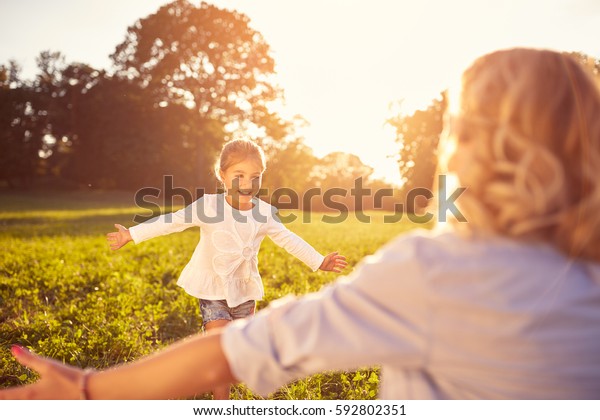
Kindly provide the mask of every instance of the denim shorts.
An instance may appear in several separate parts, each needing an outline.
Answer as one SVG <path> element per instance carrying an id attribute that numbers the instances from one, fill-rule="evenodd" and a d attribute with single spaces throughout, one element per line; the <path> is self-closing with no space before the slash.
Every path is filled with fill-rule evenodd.
<path id="1" fill-rule="evenodd" d="M 254 314 L 255 312 L 255 300 L 250 300 L 232 308 L 228 306 L 226 300 L 213 300 L 199 299 L 200 311 L 201 311 L 203 326 L 212 321 L 221 320 L 225 320 L 232 321 L 236 319 L 245 318 Z"/>

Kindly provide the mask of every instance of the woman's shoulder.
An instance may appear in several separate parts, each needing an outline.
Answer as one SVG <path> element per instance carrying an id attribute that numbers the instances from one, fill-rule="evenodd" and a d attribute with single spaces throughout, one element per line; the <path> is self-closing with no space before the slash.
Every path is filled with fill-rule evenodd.
<path id="1" fill-rule="evenodd" d="M 458 250 L 470 244 L 455 232 L 436 229 L 429 230 L 422 228 L 417 228 L 399 235 L 393 239 L 381 249 L 384 250 L 395 250 L 399 249 L 410 250 L 414 253 L 421 254 L 434 254 L 443 252 L 445 249 L 452 250 Z"/>
<path id="2" fill-rule="evenodd" d="M 556 252 L 546 247 L 523 243 L 513 239 L 494 236 L 484 236 L 468 235 L 454 230 L 438 227 L 430 230 L 419 228 L 400 235 L 392 240 L 380 250 L 386 255 L 392 257 L 399 254 L 408 255 L 425 262 L 438 262 L 445 259 L 456 261 L 463 259 L 484 259 L 489 257 L 510 259 L 515 256 L 536 253 Z"/>

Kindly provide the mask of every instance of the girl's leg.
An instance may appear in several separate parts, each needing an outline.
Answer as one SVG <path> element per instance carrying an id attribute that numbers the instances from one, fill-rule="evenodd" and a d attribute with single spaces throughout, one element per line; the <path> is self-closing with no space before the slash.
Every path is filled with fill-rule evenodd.
<path id="1" fill-rule="evenodd" d="M 230 322 L 235 319 L 245 318 L 254 314 L 256 305 L 254 300 L 248 301 L 236 307 L 232 308 L 227 305 L 226 301 L 222 300 L 214 301 L 200 299 L 200 307 L 205 331 L 222 328 Z M 230 386 L 215 388 L 213 391 L 213 398 L 216 400 L 228 400 L 230 395 Z"/>
<path id="2" fill-rule="evenodd" d="M 212 390 L 213 395 L 213 399 L 218 400 L 228 400 L 230 395 L 230 386 L 226 386 L 218 387 Z M 221 328 L 230 322 L 232 322 L 228 320 L 221 319 L 217 320 L 211 321 L 203 325 L 206 331 L 208 331 Z"/>

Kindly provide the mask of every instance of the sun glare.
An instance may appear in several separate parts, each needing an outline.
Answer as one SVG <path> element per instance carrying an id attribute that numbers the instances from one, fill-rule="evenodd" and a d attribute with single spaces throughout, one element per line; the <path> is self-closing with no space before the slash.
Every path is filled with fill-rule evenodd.
<path id="1" fill-rule="evenodd" d="M 279 18 L 268 18 L 258 13 L 258 6 L 240 6 L 241 10 L 247 10 L 255 27 L 261 30 L 272 46 L 277 68 L 277 77 L 286 94 L 287 112 L 304 116 L 310 125 L 302 132 L 307 143 L 319 157 L 335 150 L 359 155 L 363 162 L 373 167 L 376 175 L 396 184 L 401 182 L 396 160 L 393 156 L 398 152 L 393 129 L 384 123 L 396 110 L 406 115 L 429 106 L 461 71 L 464 62 L 470 58 L 455 51 L 439 51 L 438 44 L 443 33 L 432 34 L 431 30 L 443 25 L 440 17 L 425 29 L 421 22 L 433 19 L 424 5 L 413 2 L 392 2 L 370 3 L 368 8 L 357 6 L 357 2 L 351 2 L 341 9 L 338 3 L 320 3 L 317 15 L 309 0 L 307 7 L 288 10 L 281 6 L 271 12 Z M 298 22 L 311 21 L 310 31 L 296 26 Z M 401 102 L 400 107 L 391 112 L 390 103 Z M 291 26 L 286 30 L 281 27 L 284 21 Z M 332 32 L 332 19 L 336 15 L 335 28 Z"/>

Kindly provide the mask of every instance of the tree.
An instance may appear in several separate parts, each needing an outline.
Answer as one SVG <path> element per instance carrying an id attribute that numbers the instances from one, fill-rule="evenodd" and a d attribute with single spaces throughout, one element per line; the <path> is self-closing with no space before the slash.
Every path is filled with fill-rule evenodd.
<path id="1" fill-rule="evenodd" d="M 67 66 L 64 55 L 59 52 L 43 51 L 37 58 L 38 73 L 34 81 L 29 85 L 31 90 L 31 106 L 33 110 L 32 127 L 32 136 L 40 146 L 39 153 L 40 174 L 46 177 L 58 174 L 56 169 L 62 157 L 57 152 L 63 152 L 66 146 L 65 142 L 72 131 L 70 124 L 70 114 L 73 108 L 71 101 L 71 93 L 78 87 L 73 82 L 73 77 L 69 77 L 68 73 L 73 71 L 80 64 L 72 64 Z"/>
<path id="2" fill-rule="evenodd" d="M 264 199 L 269 199 L 270 195 L 278 190 L 285 189 L 291 189 L 300 194 L 310 186 L 309 174 L 318 160 L 313 154 L 312 149 L 304 144 L 304 140 L 298 133 L 300 128 L 308 124 L 301 116 L 297 115 L 290 120 L 276 122 L 278 131 L 274 137 L 265 135 L 261 138 L 254 138 L 263 148 L 267 159 L 267 170 L 263 178 L 263 187 L 270 194 Z"/>
<path id="3" fill-rule="evenodd" d="M 9 187 L 15 187 L 23 177 L 35 170 L 33 163 L 37 163 L 37 148 L 30 144 L 30 135 L 27 129 L 28 116 L 31 112 L 28 106 L 28 92 L 19 77 L 20 68 L 16 62 L 12 61 L 7 65 L 0 66 L 0 177 Z"/>
<path id="4" fill-rule="evenodd" d="M 369 166 L 364 164 L 358 156 L 343 152 L 333 152 L 326 155 L 318 161 L 311 174 L 314 184 L 324 190 L 337 187 L 349 189 L 354 186 L 355 179 L 361 178 L 366 182 L 375 170 Z"/>
<path id="5" fill-rule="evenodd" d="M 274 69 L 274 61 L 270 54 L 270 48 L 260 33 L 250 27 L 248 17 L 235 11 L 221 9 L 203 2 L 197 7 L 185 0 L 177 0 L 162 7 L 154 14 L 140 20 L 128 29 L 125 41 L 118 46 L 112 57 L 118 78 L 130 80 L 151 91 L 154 104 L 180 104 L 196 111 L 202 117 L 229 123 L 248 120 L 265 127 L 274 114 L 267 110 L 267 103 L 279 98 L 281 91 L 270 82 Z"/>
<path id="6" fill-rule="evenodd" d="M 29 84 L 19 78 L 20 68 L 16 62 L 11 61 L 8 66 L 0 66 L 0 146 L 2 150 L 0 157 L 0 178 L 10 187 L 30 187 L 36 179 L 43 174 L 43 166 L 40 159 L 48 150 L 49 144 L 48 131 L 49 133 L 48 112 L 45 103 L 47 99 L 36 85 Z"/>
<path id="7" fill-rule="evenodd" d="M 343 204 L 349 210 L 371 209 L 376 207 L 381 209 L 381 204 L 374 205 L 374 196 L 377 191 L 386 187 L 391 193 L 392 189 L 390 185 L 378 179 L 372 177 L 374 169 L 363 163 L 359 157 L 353 154 L 341 152 L 332 152 L 317 161 L 310 174 L 311 184 L 315 187 L 320 188 L 322 201 L 310 207 L 315 210 L 332 210 L 331 201 Z M 334 208 L 338 207 L 334 203 Z"/>
<path id="8" fill-rule="evenodd" d="M 268 46 L 260 34 L 249 27 L 249 19 L 244 15 L 203 3 L 197 7 L 184 0 L 177 0 L 160 8 L 156 13 L 141 19 L 128 29 L 125 40 L 116 49 L 112 57 L 115 68 L 114 76 L 102 79 L 102 84 L 91 92 L 77 118 L 85 123 L 75 145 L 77 162 L 75 173 L 97 180 L 103 187 L 128 187 L 160 184 L 163 175 L 173 175 L 175 184 L 215 189 L 213 165 L 222 143 L 227 137 L 225 126 L 251 123 L 264 128 L 268 134 L 280 135 L 284 130 L 285 122 L 267 109 L 268 103 L 279 97 L 280 91 L 269 82 L 274 66 Z M 91 171 L 87 163 L 96 156 L 104 165 L 91 164 L 97 171 Z"/>
<path id="9" fill-rule="evenodd" d="M 75 136 L 72 120 L 72 114 L 74 110 L 73 93 L 80 88 L 72 75 L 90 67 L 78 64 L 66 65 L 63 55 L 58 52 L 43 51 L 36 59 L 39 71 L 34 81 L 19 81 L 15 63 L 7 74 L 12 74 L 12 80 L 2 85 L 0 101 L 3 110 L 0 122 L 3 128 L 0 135 L 3 150 L 1 178 L 11 186 L 30 186 L 35 182 L 42 180 L 47 182 L 49 177 L 59 175 L 61 163 L 65 162 L 65 152 Z M 82 89 L 89 89 L 90 85 L 88 80 Z M 79 79 L 85 79 L 79 74 Z"/>
<path id="10" fill-rule="evenodd" d="M 405 183 L 405 191 L 418 187 L 431 188 L 434 178 L 437 159 L 437 147 L 443 124 L 443 118 L 447 105 L 447 98 L 444 91 L 439 98 L 433 100 L 430 106 L 424 110 L 417 110 L 411 115 L 398 115 L 388 119 L 387 123 L 396 129 L 396 141 L 400 147 L 398 154 L 398 162 L 401 178 Z M 591 74 L 600 82 L 600 60 L 579 52 L 569 52 L 564 54 L 572 56 L 585 67 L 590 70 Z"/>
<path id="11" fill-rule="evenodd" d="M 222 142 L 228 138 L 224 125 L 253 124 L 263 129 L 266 136 L 275 141 L 288 134 L 288 123 L 266 108 L 269 102 L 279 97 L 280 91 L 270 83 L 274 65 L 267 45 L 260 34 L 249 27 L 247 16 L 205 4 L 197 7 L 186 1 L 179 0 L 162 7 L 154 14 L 140 20 L 128 30 L 125 41 L 118 46 L 112 57 L 115 67 L 113 76 L 77 62 L 67 66 L 59 53 L 43 52 L 38 62 L 40 73 L 34 84 L 36 107 L 44 110 L 44 122 L 39 117 L 36 124 L 41 137 L 51 140 L 37 144 L 44 158 L 43 167 L 80 184 L 108 188 L 139 188 L 143 186 L 162 186 L 163 175 L 173 175 L 173 183 L 193 190 L 200 186 L 213 191 L 216 185 L 212 168 Z M 281 147 L 291 150 L 294 146 Z"/>
<path id="12" fill-rule="evenodd" d="M 398 115 L 388 119 L 387 123 L 396 129 L 396 143 L 400 146 L 397 158 L 401 178 L 404 183 L 403 189 L 405 195 L 412 189 L 419 188 L 432 189 L 437 163 L 437 149 L 441 132 L 443 128 L 443 118 L 447 105 L 446 93 L 442 93 L 440 98 L 433 100 L 431 105 L 426 110 L 418 110 L 410 115 Z M 408 208 L 407 211 L 413 212 L 415 208 Z M 421 207 L 425 202 L 421 202 L 416 205 Z"/>
<path id="13" fill-rule="evenodd" d="M 71 115 L 73 133 L 69 160 L 64 171 L 65 175 L 85 185 L 102 188 L 136 189 L 149 186 L 162 187 L 163 176 L 172 176 L 174 185 L 194 191 L 196 186 L 215 185 L 211 167 L 223 136 L 223 127 L 216 121 L 202 119 L 193 111 L 182 105 L 163 107 L 153 104 L 148 91 L 128 81 L 102 75 L 88 92 L 75 91 L 71 98 L 77 103 Z"/>

